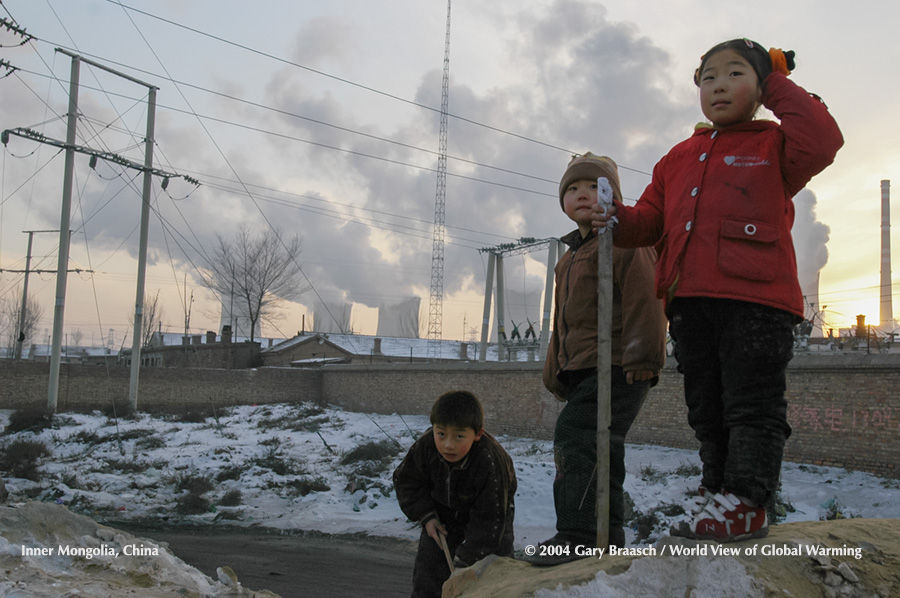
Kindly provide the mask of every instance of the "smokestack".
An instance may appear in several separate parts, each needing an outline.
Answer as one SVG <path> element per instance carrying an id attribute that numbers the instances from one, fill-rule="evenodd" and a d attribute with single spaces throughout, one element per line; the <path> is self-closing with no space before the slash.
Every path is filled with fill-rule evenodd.
<path id="1" fill-rule="evenodd" d="M 893 319 L 892 308 L 891 254 L 890 237 L 890 180 L 881 180 L 882 219 L 881 228 L 882 237 L 881 248 L 881 279 L 880 286 L 881 290 L 880 301 L 880 326 L 892 326 Z"/>

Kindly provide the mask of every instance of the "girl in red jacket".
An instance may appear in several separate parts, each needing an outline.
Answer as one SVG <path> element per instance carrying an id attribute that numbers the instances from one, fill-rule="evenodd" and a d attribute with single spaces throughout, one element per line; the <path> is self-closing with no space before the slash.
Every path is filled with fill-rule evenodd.
<path id="1" fill-rule="evenodd" d="M 675 354 L 683 375 L 689 422 L 701 444 L 702 482 L 690 519 L 671 529 L 674 535 L 724 541 L 763 537 L 769 532 L 765 506 L 777 490 L 785 441 L 792 432 L 786 418 L 786 366 L 792 356 L 794 326 L 804 317 L 791 231 L 794 218 L 793 196 L 815 175 L 831 164 L 844 139 L 823 102 L 788 80 L 795 53 L 765 48 L 744 38 L 718 44 L 703 56 L 693 79 L 700 89 L 701 109 L 711 124 L 699 124 L 692 136 L 674 147 L 654 168 L 651 182 L 635 206 L 613 205 L 606 214 L 595 211 L 593 225 L 600 228 L 616 215 L 615 245 L 626 247 L 659 244 L 660 253 L 656 273 L 656 292 L 666 299 L 671 334 L 676 343 Z M 761 105 L 771 110 L 781 123 L 753 119 Z"/>

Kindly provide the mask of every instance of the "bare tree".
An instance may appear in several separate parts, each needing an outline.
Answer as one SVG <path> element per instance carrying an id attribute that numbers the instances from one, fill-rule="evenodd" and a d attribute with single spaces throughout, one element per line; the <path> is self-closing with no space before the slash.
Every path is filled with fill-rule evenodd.
<path id="1" fill-rule="evenodd" d="M 161 325 L 165 315 L 164 307 L 159 303 L 159 289 L 154 295 L 145 294 L 143 303 L 141 339 L 141 347 L 149 347 L 154 331 Z M 134 323 L 134 313 L 129 312 L 128 317 L 129 326 L 133 329 Z"/>
<path id="2" fill-rule="evenodd" d="M 28 297 L 26 304 L 26 315 L 25 320 L 20 330 L 19 323 L 21 304 L 21 296 L 17 290 L 11 296 L 0 300 L 0 337 L 11 353 L 15 351 L 16 345 L 20 342 L 24 352 L 28 344 L 33 341 L 34 332 L 43 316 L 43 309 L 35 297 Z"/>
<path id="3" fill-rule="evenodd" d="M 249 336 L 251 342 L 255 339 L 258 325 L 262 317 L 274 320 L 279 318 L 278 308 L 284 301 L 296 299 L 312 287 L 303 282 L 302 273 L 297 259 L 301 249 L 301 239 L 296 235 L 286 240 L 277 229 L 266 229 L 256 234 L 251 234 L 246 225 L 241 225 L 234 239 L 229 241 L 217 233 L 217 244 L 212 253 L 208 267 L 204 275 L 203 284 L 218 296 L 224 306 L 236 305 L 233 312 L 239 312 L 249 320 Z"/>

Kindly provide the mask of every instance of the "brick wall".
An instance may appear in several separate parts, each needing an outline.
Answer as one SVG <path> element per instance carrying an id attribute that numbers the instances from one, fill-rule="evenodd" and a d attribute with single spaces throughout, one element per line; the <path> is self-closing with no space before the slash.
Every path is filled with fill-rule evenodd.
<path id="1" fill-rule="evenodd" d="M 473 392 L 484 404 L 487 430 L 493 434 L 503 434 L 539 438 L 551 438 L 557 415 L 562 406 L 542 385 L 540 371 L 535 364 L 432 364 L 403 367 L 384 365 L 334 366 L 323 371 L 323 394 L 328 402 L 348 410 L 362 412 L 413 414 L 428 414 L 435 399 L 445 391 L 465 389 Z"/>
<path id="2" fill-rule="evenodd" d="M 873 472 L 886 477 L 900 478 L 900 359 L 898 354 L 870 355 L 847 355 L 843 360 L 812 359 L 807 355 L 796 358 L 789 372 L 788 416 L 794 431 L 787 445 L 787 457 L 792 460 Z"/>
<path id="3" fill-rule="evenodd" d="M 886 477 L 900 478 L 900 354 L 818 354 L 806 353 L 795 356 L 788 369 L 787 383 L 788 419 L 793 431 L 785 446 L 785 460 L 865 471 Z M 671 366 L 666 368 L 659 385 L 652 390 L 628 438 L 629 442 L 696 449 L 699 445 L 686 422 L 687 411 L 683 401 L 682 377 Z"/>
<path id="4" fill-rule="evenodd" d="M 159 368 L 149 367 L 140 369 L 138 404 L 139 410 L 181 409 L 186 406 L 199 407 L 214 405 L 218 407 L 237 404 L 257 404 L 299 401 L 322 402 L 320 372 L 312 370 L 292 370 L 277 368 L 249 369 L 242 370 Z M 100 365 L 62 364 L 60 370 L 58 401 L 58 411 L 108 408 L 114 401 L 120 406 L 127 404 L 130 381 L 130 368 L 117 365 L 107 367 Z M 15 409 L 30 405 L 47 405 L 49 364 L 24 361 L 0 360 L 0 409 Z"/>
<path id="5" fill-rule="evenodd" d="M 500 364 L 459 363 L 430 365 L 350 365 L 311 370 L 264 368 L 253 370 L 192 370 L 172 368 L 142 368 L 140 378 L 139 408 L 143 409 L 212 404 L 264 403 L 310 401 L 362 412 L 414 414 L 427 414 L 434 399 L 446 390 L 467 389 L 478 395 L 485 405 L 488 429 L 493 433 L 549 439 L 561 406 L 541 385 L 540 363 Z M 900 478 L 900 354 L 803 354 L 796 356 L 788 371 L 789 420 L 794 431 L 786 446 L 786 460 L 868 471 L 884 477 Z M 686 422 L 681 376 L 670 366 L 663 371 L 659 385 L 652 390 L 628 438 L 629 442 L 695 449 L 698 445 Z M 126 401 L 130 374 L 126 368 L 84 365 L 62 365 L 58 409 L 102 408 L 114 400 Z M 0 360 L 0 409 L 46 404 L 48 364 Z"/>

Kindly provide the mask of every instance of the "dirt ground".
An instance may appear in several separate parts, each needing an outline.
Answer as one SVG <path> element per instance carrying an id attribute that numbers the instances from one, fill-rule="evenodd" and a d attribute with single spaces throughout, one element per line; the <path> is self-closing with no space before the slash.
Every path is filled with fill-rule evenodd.
<path id="1" fill-rule="evenodd" d="M 801 522 L 770 526 L 767 538 L 723 544 L 667 536 L 657 542 L 658 554 L 646 556 L 607 556 L 600 558 L 587 558 L 554 567 L 534 567 L 524 562 L 501 558 L 457 572 L 444 587 L 444 595 L 462 598 L 519 598 L 532 595 L 536 590 L 592 584 L 589 589 L 579 588 L 577 595 L 627 596 L 633 598 L 657 598 L 661 596 L 717 596 L 822 598 L 829 595 L 850 598 L 887 598 L 900 596 L 900 519 L 854 519 Z M 697 550 L 692 554 L 673 554 L 672 546 Z M 716 556 L 714 547 L 726 547 L 735 552 Z M 821 556 L 821 551 L 838 551 L 830 556 Z M 809 548 L 819 555 L 812 558 Z"/>
<path id="2" fill-rule="evenodd" d="M 319 534 L 281 535 L 249 532 L 238 529 L 225 531 L 185 529 L 151 530 L 116 525 L 122 529 L 137 536 L 167 543 L 174 555 L 216 580 L 216 568 L 225 565 L 232 567 L 243 586 L 255 590 L 267 589 L 286 598 L 315 595 L 319 598 L 341 598 L 364 595 L 368 598 L 407 598 L 411 592 L 412 570 L 416 546 L 414 542 L 390 538 L 375 538 L 351 535 L 333 536 Z"/>

